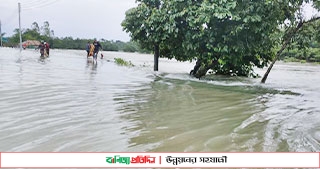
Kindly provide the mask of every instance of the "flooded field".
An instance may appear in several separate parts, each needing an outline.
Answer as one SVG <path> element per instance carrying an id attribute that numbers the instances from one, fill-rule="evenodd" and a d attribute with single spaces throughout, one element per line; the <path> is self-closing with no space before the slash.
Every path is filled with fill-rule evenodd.
<path id="1" fill-rule="evenodd" d="M 176 62 L 172 60 L 160 59 L 159 72 L 153 72 L 153 56 L 133 53 L 103 52 L 105 59 L 99 59 L 97 65 L 87 61 L 85 51 L 67 50 L 52 50 L 50 58 L 40 60 L 38 51 L 27 50 L 20 53 L 17 49 L 0 48 L 0 152 L 123 152 L 238 152 L 278 152 L 282 151 L 299 152 L 320 151 L 320 65 L 277 63 L 272 71 L 266 84 L 259 84 L 260 79 L 254 79 L 235 77 L 229 78 L 218 76 L 211 77 L 207 80 L 199 80 L 189 77 L 188 73 L 195 64 L 188 62 L 184 63 Z M 115 65 L 113 58 L 122 58 L 133 63 L 135 67 L 126 67 Z M 262 76 L 265 70 L 257 70 Z"/>

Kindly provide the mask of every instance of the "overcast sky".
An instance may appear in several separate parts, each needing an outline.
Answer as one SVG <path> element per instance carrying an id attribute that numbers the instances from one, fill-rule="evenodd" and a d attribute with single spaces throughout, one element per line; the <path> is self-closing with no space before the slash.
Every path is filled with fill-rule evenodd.
<path id="1" fill-rule="evenodd" d="M 5 32 L 7 36 L 11 36 L 14 29 L 19 27 L 18 22 L 18 2 L 21 2 L 21 16 L 22 28 L 31 28 L 32 23 L 35 21 L 42 27 L 44 21 L 48 21 L 52 30 L 54 31 L 56 37 L 64 37 L 71 36 L 74 38 L 95 38 L 99 39 L 103 38 L 109 40 L 114 40 L 129 41 L 130 39 L 129 35 L 122 31 L 121 23 L 125 17 L 125 12 L 129 9 L 136 6 L 135 0 L 0 0 L 0 19 L 2 22 L 2 32 Z M 315 13 L 311 8 L 306 8 L 309 17 Z"/>
<path id="2" fill-rule="evenodd" d="M 31 28 L 32 23 L 35 21 L 42 27 L 44 21 L 48 21 L 52 30 L 54 30 L 55 36 L 60 37 L 72 36 L 74 38 L 95 38 L 100 39 L 128 41 L 130 40 L 129 35 L 122 30 L 121 23 L 125 17 L 126 10 L 136 6 L 135 0 L 0 0 L 0 19 L 2 23 L 2 32 L 5 32 L 7 36 L 13 35 L 13 30 L 19 27 L 18 23 L 18 2 L 21 2 L 21 20 L 22 28 Z"/>

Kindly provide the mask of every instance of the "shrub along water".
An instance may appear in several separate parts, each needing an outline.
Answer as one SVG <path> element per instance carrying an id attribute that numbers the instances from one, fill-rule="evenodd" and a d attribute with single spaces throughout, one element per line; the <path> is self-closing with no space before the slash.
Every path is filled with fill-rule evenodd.
<path id="1" fill-rule="evenodd" d="M 120 58 L 114 58 L 116 64 L 122 66 L 133 67 L 134 65 L 130 62 L 132 61 L 125 61 L 124 59 Z"/>

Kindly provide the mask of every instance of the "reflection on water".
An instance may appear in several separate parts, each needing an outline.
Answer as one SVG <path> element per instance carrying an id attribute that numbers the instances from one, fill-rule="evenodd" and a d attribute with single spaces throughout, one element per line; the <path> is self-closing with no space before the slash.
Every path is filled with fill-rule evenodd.
<path id="1" fill-rule="evenodd" d="M 92 61 L 88 59 L 86 63 L 87 63 L 86 66 L 86 68 L 90 73 L 91 74 L 93 75 L 97 73 L 97 70 L 98 64 L 93 62 L 94 61 Z"/>
<path id="2" fill-rule="evenodd" d="M 276 65 L 267 84 L 261 85 L 258 79 L 251 79 L 234 77 L 230 78 L 215 76 L 201 81 L 191 78 L 186 74 L 193 65 L 189 63 L 177 63 L 173 61 L 161 60 L 160 65 L 161 73 L 152 72 L 152 56 L 146 55 L 105 52 L 105 60 L 100 60 L 96 63 L 88 61 L 83 51 L 53 50 L 50 58 L 39 59 L 38 54 L 33 51 L 25 51 L 20 55 L 16 50 L 1 48 L 0 53 L 0 151 L 69 151 L 102 151 L 107 152 L 130 151 L 185 152 L 192 152 L 273 151 L 320 151 L 320 108 L 319 104 L 320 96 L 320 67 L 312 65 L 288 64 L 280 64 Z M 111 61 L 115 57 L 121 57 L 132 62 L 136 67 L 131 68 L 118 66 Z"/>

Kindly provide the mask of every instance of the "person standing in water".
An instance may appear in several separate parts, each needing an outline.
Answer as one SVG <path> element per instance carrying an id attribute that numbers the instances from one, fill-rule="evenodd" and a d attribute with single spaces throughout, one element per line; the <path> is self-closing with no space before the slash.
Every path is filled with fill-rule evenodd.
<path id="1" fill-rule="evenodd" d="M 44 41 L 41 41 L 41 42 L 38 47 L 38 48 L 40 51 L 41 57 L 44 57 L 45 52 L 44 54 L 45 48 L 45 46 Z"/>
<path id="2" fill-rule="evenodd" d="M 50 47 L 49 43 L 45 42 L 44 41 L 45 48 L 45 52 L 47 55 L 47 57 L 49 57 L 49 53 Z"/>
<path id="3" fill-rule="evenodd" d="M 90 41 L 89 40 L 86 46 L 87 56 L 88 59 L 90 52 L 90 47 L 91 49 Z"/>
<path id="4" fill-rule="evenodd" d="M 100 43 L 96 40 L 95 39 L 93 43 L 94 47 L 94 52 L 93 56 L 94 60 L 97 60 L 98 53 L 101 47 L 102 50 L 102 47 Z"/>

